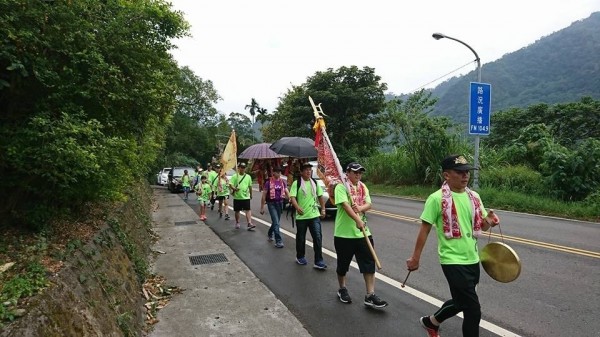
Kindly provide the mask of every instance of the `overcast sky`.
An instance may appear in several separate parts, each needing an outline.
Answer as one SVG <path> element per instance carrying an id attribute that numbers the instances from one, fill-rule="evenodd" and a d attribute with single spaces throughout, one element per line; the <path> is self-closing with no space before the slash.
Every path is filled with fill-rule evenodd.
<path id="1" fill-rule="evenodd" d="M 276 108 L 280 98 L 293 85 L 300 85 L 316 72 L 343 66 L 372 67 L 388 87 L 388 93 L 409 93 L 424 86 L 432 87 L 452 77 L 464 74 L 475 69 L 474 56 L 465 46 L 448 39 L 436 40 L 431 37 L 432 33 L 439 32 L 463 41 L 471 46 L 478 54 L 483 65 L 533 43 L 542 37 L 567 27 L 575 21 L 587 18 L 592 13 L 600 10 L 600 0 L 507 0 L 501 1 L 443 0 L 393 1 L 318 0 L 291 1 L 281 0 L 171 0 L 174 9 L 182 12 L 191 26 L 192 37 L 175 41 L 179 48 L 172 53 L 181 66 L 187 65 L 201 78 L 212 81 L 223 100 L 217 104 L 217 109 L 226 115 L 232 112 L 247 113 L 244 107 L 253 98 L 270 112 Z M 482 71 L 482 82 L 486 82 L 486 74 Z M 451 74 L 447 74 L 467 64 L 467 66 Z"/>

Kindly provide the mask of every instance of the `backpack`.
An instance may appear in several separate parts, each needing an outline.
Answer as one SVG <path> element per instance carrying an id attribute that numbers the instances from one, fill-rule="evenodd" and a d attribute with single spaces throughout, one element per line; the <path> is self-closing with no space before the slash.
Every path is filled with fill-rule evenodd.
<path id="1" fill-rule="evenodd" d="M 286 220 L 290 215 L 291 217 L 292 227 L 296 226 L 295 225 L 295 220 L 296 210 L 293 206 L 291 202 L 290 202 L 287 209 L 286 216 Z M 296 190 L 296 200 L 297 198 L 301 181 L 302 178 L 299 176 L 296 180 L 297 185 Z M 317 180 L 311 177 L 312 181 L 316 184 L 314 185 L 318 187 Z"/>

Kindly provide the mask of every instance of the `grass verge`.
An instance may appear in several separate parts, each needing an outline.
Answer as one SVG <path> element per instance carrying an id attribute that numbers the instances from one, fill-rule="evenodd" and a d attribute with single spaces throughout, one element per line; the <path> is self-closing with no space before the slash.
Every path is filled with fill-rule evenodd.
<path id="1" fill-rule="evenodd" d="M 581 220 L 596 222 L 600 222 L 600 214 L 598 211 L 598 206 L 584 202 L 565 202 L 550 198 L 532 195 L 520 192 L 483 188 L 479 192 L 484 204 L 488 208 L 492 208 L 511 211 Z M 398 186 L 375 184 L 367 184 L 372 194 L 389 196 L 408 197 L 424 200 L 433 192 L 437 190 L 437 187 L 412 185 L 410 186 Z"/>

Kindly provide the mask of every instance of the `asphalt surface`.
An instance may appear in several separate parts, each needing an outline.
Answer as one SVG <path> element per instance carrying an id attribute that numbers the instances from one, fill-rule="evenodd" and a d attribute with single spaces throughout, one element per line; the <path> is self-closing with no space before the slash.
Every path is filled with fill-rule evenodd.
<path id="1" fill-rule="evenodd" d="M 437 259 L 435 238 L 431 234 L 424 251 L 419 271 L 412 273 L 405 289 L 399 286 L 406 276 L 405 261 L 412 251 L 418 228 L 417 218 L 422 210 L 422 202 L 402 199 L 374 197 L 375 209 L 370 216 L 370 223 L 375 239 L 375 247 L 384 268 L 377 274 L 376 293 L 391 304 L 382 310 L 366 309 L 362 303 L 364 292 L 364 281 L 356 269 L 352 267 L 348 275 L 348 287 L 354 302 L 349 305 L 339 302 L 336 295 L 335 256 L 333 245 L 333 220 L 323 220 L 325 262 L 330 266 L 326 271 L 314 270 L 311 265 L 301 267 L 295 263 L 295 230 L 285 215 L 281 218 L 286 248 L 276 249 L 267 240 L 266 234 L 270 221 L 268 214 L 259 215 L 259 197 L 252 200 L 254 221 L 258 225 L 256 231 L 234 230 L 234 220 L 226 221 L 218 216 L 217 211 L 208 211 L 208 220 L 192 226 L 177 226 L 182 236 L 199 226 L 204 228 L 201 237 L 195 237 L 198 246 L 204 245 L 205 236 L 212 245 L 218 240 L 248 268 L 254 279 L 282 304 L 295 321 L 312 336 L 426 336 L 417 320 L 420 316 L 434 312 L 440 303 L 449 297 L 447 286 Z M 504 239 L 518 252 L 523 262 L 523 271 L 518 280 L 507 284 L 501 284 L 492 280 L 483 272 L 478 290 L 483 310 L 480 336 L 599 336 L 600 325 L 595 316 L 600 295 L 600 261 L 597 250 L 600 228 L 597 223 L 581 222 L 500 211 Z M 442 336 L 460 336 L 462 318 L 456 317 L 444 322 L 441 332 Z M 215 329 L 209 334 L 193 334 L 189 336 L 253 336 L 242 329 Z M 237 302 L 237 311 L 244 305 L 249 313 L 259 311 L 261 306 L 250 299 Z M 182 197 L 157 188 L 154 192 L 172 202 L 178 198 L 186 209 Z M 302 336 L 293 330 L 277 328 L 269 334 L 275 336 Z M 307 261 L 312 262 L 311 236 L 307 234 Z M 160 327 L 161 336 L 187 336 Z M 244 287 L 229 288 L 241 299 L 244 294 Z M 187 203 L 188 210 L 197 211 L 197 202 L 190 199 Z M 230 324 L 246 326 L 249 322 L 244 321 Z M 495 233 L 490 239 L 496 241 L 501 238 Z M 485 238 L 480 240 L 480 247 L 489 241 Z M 206 228 L 211 235 L 203 235 Z M 218 302 L 208 301 L 212 305 Z"/>

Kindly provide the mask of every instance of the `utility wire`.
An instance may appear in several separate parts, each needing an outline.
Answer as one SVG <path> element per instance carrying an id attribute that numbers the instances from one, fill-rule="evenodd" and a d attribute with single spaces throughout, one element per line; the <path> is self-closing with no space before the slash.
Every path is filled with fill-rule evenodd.
<path id="1" fill-rule="evenodd" d="M 447 73 L 417 88 L 409 92 L 412 93 L 413 93 L 435 82 L 453 73 L 458 71 L 463 68 L 477 61 L 476 60 L 472 61 L 471 61 L 460 67 Z"/>

